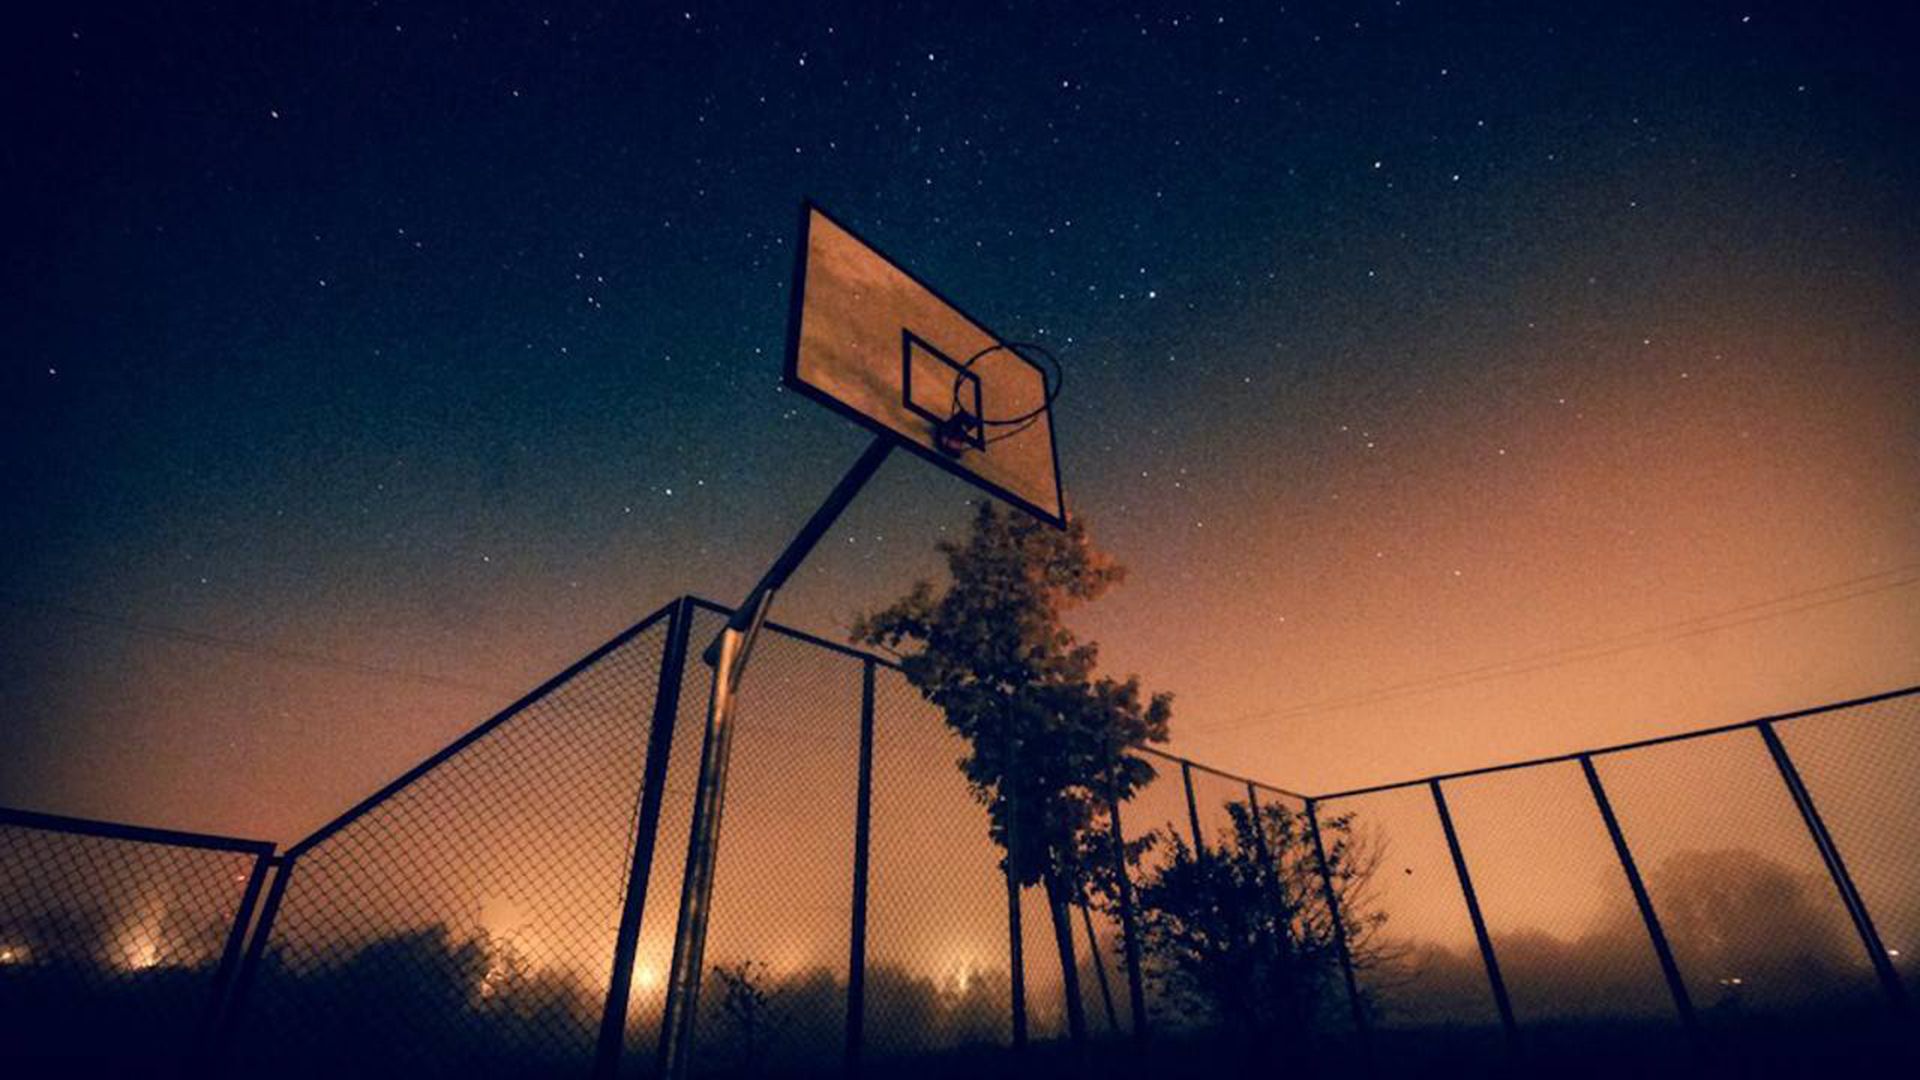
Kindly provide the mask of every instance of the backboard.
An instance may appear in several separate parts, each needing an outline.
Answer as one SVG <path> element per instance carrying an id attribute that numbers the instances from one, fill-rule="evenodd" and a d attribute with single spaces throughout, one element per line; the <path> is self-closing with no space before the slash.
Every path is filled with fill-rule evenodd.
<path id="1" fill-rule="evenodd" d="M 996 336 L 933 289 L 811 203 L 802 205 L 784 377 L 785 384 L 896 440 L 924 458 L 1055 526 L 1063 526 L 1065 515 L 1052 427 L 1047 371 L 1017 347 Z"/>

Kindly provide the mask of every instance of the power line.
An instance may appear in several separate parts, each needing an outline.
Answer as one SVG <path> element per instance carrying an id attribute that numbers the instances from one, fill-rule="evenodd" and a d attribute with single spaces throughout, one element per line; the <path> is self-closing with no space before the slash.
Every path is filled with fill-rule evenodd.
<path id="1" fill-rule="evenodd" d="M 1920 583 L 1920 575 L 1897 578 L 1920 570 L 1920 562 L 1710 614 L 1652 627 L 1623 635 L 1389 685 L 1372 690 L 1284 707 L 1242 714 L 1219 723 L 1194 725 L 1193 732 L 1213 734 L 1317 712 L 1348 709 L 1390 700 L 1459 688 L 1479 683 L 1615 655 L 1848 601 Z M 1810 602 L 1778 610 L 1760 610 L 1814 597 Z"/>
<path id="2" fill-rule="evenodd" d="M 396 680 L 490 696 L 498 696 L 504 693 L 501 689 L 423 673 L 379 666 L 308 651 L 296 650 L 169 625 L 138 620 L 63 604 L 0 594 L 0 603 L 17 609 L 58 615 L 128 633 L 262 657 L 290 664 Z"/>

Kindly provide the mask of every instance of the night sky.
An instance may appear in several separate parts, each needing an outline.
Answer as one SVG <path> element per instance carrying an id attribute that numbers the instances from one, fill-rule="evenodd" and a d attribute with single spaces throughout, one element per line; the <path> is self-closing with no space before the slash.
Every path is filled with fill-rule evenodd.
<path id="1" fill-rule="evenodd" d="M 61 5 L 26 14 L 6 39 L 4 396 L 0 446 L 0 803 L 290 840 L 675 594 L 736 601 L 859 450 L 865 433 L 778 385 L 798 203 L 811 196 L 1004 335 L 1048 342 L 1067 368 L 1055 423 L 1068 500 L 1134 578 L 1076 622 L 1115 670 L 1176 694 L 1175 747 L 1290 787 L 1321 790 L 1734 719 L 1920 682 L 1920 117 L 1914 25 L 1888 5 L 1402 3 L 1106 8 L 1102 5 L 743 6 Z M 930 545 L 965 525 L 970 488 L 898 454 L 781 600 L 775 618 L 829 634 L 939 566 Z"/>

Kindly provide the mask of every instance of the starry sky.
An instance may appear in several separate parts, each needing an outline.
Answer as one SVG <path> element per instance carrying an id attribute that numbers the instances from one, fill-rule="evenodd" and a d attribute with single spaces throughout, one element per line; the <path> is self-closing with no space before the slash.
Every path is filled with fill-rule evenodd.
<path id="1" fill-rule="evenodd" d="M 1176 694 L 1175 748 L 1297 789 L 1324 790 L 1729 720 L 1920 682 L 1920 150 L 1912 20 L 1880 5 L 1402 3 L 1275 5 L 416 5 L 62 5 L 25 14 L 6 41 L 4 427 L 0 429 L 0 803 L 291 840 L 675 594 L 735 601 L 861 449 L 863 431 L 779 386 L 798 203 L 811 196 L 1003 334 L 1047 342 L 1066 366 L 1055 422 L 1068 502 L 1134 577 L 1076 622 L 1114 669 Z M 939 566 L 931 543 L 965 526 L 970 488 L 897 454 L 781 599 L 775 618 L 829 635 Z"/>

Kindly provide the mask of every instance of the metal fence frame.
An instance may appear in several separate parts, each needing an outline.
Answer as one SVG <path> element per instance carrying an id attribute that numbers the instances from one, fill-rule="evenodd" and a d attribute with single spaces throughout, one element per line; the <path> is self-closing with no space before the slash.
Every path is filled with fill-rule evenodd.
<path id="1" fill-rule="evenodd" d="M 1518 1033 L 1493 944 L 1479 910 L 1468 866 L 1451 821 L 1443 790 L 1446 781 L 1570 762 L 1579 765 L 1631 892 L 1673 1002 L 1676 1019 L 1697 1046 L 1704 1037 L 1677 961 L 1594 763 L 1596 758 L 1751 729 L 1761 738 L 1803 822 L 1874 971 L 1888 1012 L 1899 1021 L 1912 1014 L 1906 985 L 1892 965 L 1869 912 L 1788 751 L 1774 730 L 1777 724 L 1920 694 L 1919 685 L 1868 696 L 1734 723 L 1573 752 L 1333 792 L 1308 799 L 1309 821 L 1318 803 L 1421 786 L 1430 788 L 1473 926 L 1487 981 L 1511 1047 Z M 1327 898 L 1341 942 L 1340 953 L 1356 1030 L 1364 1037 L 1368 1032 L 1367 1010 L 1353 978 L 1340 917 L 1329 880 Z"/>
<path id="2" fill-rule="evenodd" d="M 186 1064 L 201 1071 L 220 1064 L 244 1019 L 247 994 L 271 941 L 276 917 L 302 855 L 640 634 L 667 620 L 668 628 L 648 731 L 644 781 L 592 1066 L 595 1080 L 612 1080 L 626 1051 L 627 1006 L 646 896 L 657 847 L 666 776 L 696 611 L 729 615 L 729 609 L 694 596 L 683 596 L 662 607 L 277 855 L 272 843 L 0 809 L 0 825 L 250 854 L 254 861 L 215 970 Z M 1315 795 L 1286 790 L 1152 748 L 1136 751 L 1164 765 L 1179 765 L 1193 851 L 1201 858 L 1209 851 L 1194 794 L 1194 774 L 1201 771 L 1234 784 L 1257 811 L 1261 792 L 1297 801 L 1307 830 L 1355 1031 L 1365 1041 L 1372 1025 L 1359 987 L 1337 888 L 1322 839 L 1318 808 L 1329 801 L 1422 786 L 1428 789 L 1473 929 L 1482 965 L 1509 1047 L 1517 1041 L 1517 1023 L 1446 798 L 1448 781 L 1567 762 L 1580 766 L 1672 997 L 1676 1019 L 1696 1040 L 1700 1029 L 1682 976 L 1594 761 L 1647 747 L 1751 730 L 1763 741 L 1875 973 L 1886 1008 L 1898 1018 L 1911 1014 L 1907 989 L 1888 957 L 1874 922 L 1776 726 L 1803 718 L 1920 694 L 1920 685 L 1793 712 L 1580 751 Z M 876 671 L 900 666 L 883 657 L 770 622 L 767 630 L 854 660 L 862 665 L 850 935 L 844 1053 L 846 1070 L 858 1073 L 864 1055 L 866 954 Z M 1145 1039 L 1151 1029 L 1130 878 L 1120 863 L 1118 908 L 1133 1038 Z M 1082 915 L 1110 1022 L 1115 1016 L 1103 962 L 1083 901 Z M 1123 806 L 1110 789 L 1106 802 L 1111 828 L 1120 837 Z M 1016 926 L 1009 947 L 1014 987 L 1023 979 Z M 1024 1003 L 1016 992 L 1011 1003 L 1013 1032 L 1024 1031 Z"/>

